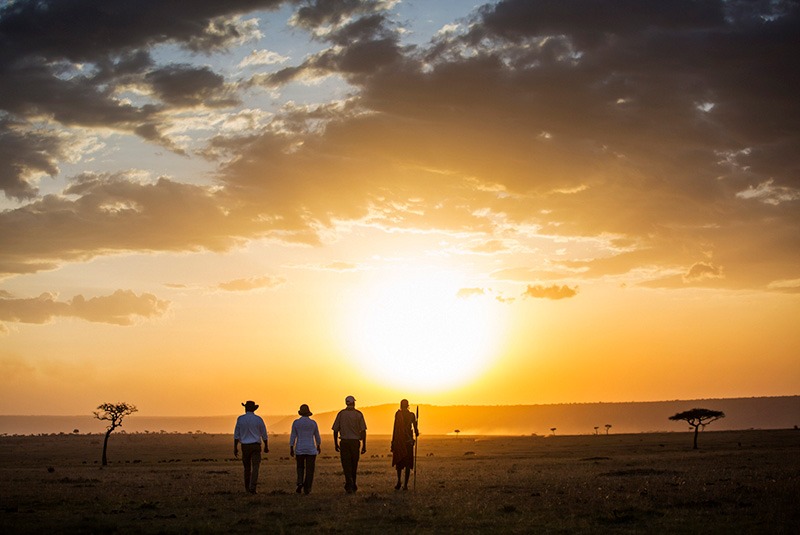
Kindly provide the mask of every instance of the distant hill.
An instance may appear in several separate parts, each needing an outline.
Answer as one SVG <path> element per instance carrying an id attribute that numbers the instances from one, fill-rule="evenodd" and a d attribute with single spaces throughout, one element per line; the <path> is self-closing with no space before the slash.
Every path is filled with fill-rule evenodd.
<path id="1" fill-rule="evenodd" d="M 452 433 L 457 429 L 464 435 L 549 435 L 554 427 L 557 435 L 591 434 L 597 432 L 604 434 L 608 423 L 610 433 L 634 433 L 664 431 L 685 431 L 689 427 L 681 422 L 668 421 L 668 417 L 678 412 L 698 407 L 724 411 L 727 417 L 710 425 L 708 430 L 779 429 L 800 426 L 800 396 L 682 400 L 649 402 L 560 404 L 501 406 L 447 406 L 419 405 L 421 433 L 438 435 Z M 119 432 L 179 432 L 232 433 L 236 415 L 205 417 L 161 417 L 136 414 L 128 418 Z M 0 434 L 31 434 L 70 433 L 76 428 L 82 433 L 100 433 L 105 427 L 91 416 L 14 416 L 0 415 Z M 390 434 L 396 404 L 358 407 L 364 413 L 370 434 Z M 295 415 L 263 415 L 271 434 L 288 434 Z M 314 414 L 325 441 L 337 411 Z"/>

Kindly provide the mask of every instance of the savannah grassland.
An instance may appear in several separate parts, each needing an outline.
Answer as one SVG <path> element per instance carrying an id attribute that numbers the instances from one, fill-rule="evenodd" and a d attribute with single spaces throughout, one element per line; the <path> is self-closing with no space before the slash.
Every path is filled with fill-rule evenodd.
<path id="1" fill-rule="evenodd" d="M 0 527 L 3 533 L 295 533 L 312 532 L 379 533 L 800 533 L 800 430 L 702 432 L 698 451 L 692 451 L 690 432 L 597 436 L 511 437 L 420 436 L 416 490 L 395 491 L 387 437 L 371 437 L 360 465 L 359 492 L 345 495 L 339 462 L 329 436 L 324 436 L 313 492 L 307 496 L 294 494 L 295 463 L 288 455 L 287 436 L 273 436 L 255 497 L 243 492 L 241 463 L 233 458 L 231 435 L 189 434 L 112 434 L 109 444 L 109 467 L 100 469 L 102 435 L 0 436 Z"/>

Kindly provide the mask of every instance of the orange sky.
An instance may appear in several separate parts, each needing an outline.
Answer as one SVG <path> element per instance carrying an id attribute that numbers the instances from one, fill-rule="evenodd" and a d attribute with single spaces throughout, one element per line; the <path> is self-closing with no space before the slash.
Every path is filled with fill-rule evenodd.
<path id="1" fill-rule="evenodd" d="M 318 411 L 334 410 L 351 393 L 365 406 L 401 399 L 434 404 L 512 404 L 784 395 L 800 394 L 800 209 L 797 79 L 797 6 L 786 1 L 738 8 L 725 2 L 632 3 L 624 12 L 598 3 L 507 0 L 480 7 L 466 2 L 193 2 L 193 10 L 156 2 L 129 12 L 128 3 L 105 0 L 103 10 L 89 9 L 94 0 L 66 4 L 0 1 L 0 220 L 0 414 L 84 414 L 104 401 L 128 401 L 150 415 L 231 414 L 247 399 L 256 399 L 267 413 L 293 413 L 301 402 Z"/>

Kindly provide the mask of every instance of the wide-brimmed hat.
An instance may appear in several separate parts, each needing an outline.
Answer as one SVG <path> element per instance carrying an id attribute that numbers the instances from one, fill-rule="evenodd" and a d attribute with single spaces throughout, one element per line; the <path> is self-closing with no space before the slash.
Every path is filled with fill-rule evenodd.
<path id="1" fill-rule="evenodd" d="M 355 404 L 356 400 L 352 395 L 350 395 L 345 398 L 345 403 L 349 405 L 351 404 Z"/>
<path id="2" fill-rule="evenodd" d="M 249 400 L 244 403 L 242 403 L 242 407 L 243 405 L 247 411 L 254 411 L 259 408 L 259 404 L 258 406 L 254 401 L 250 400 Z"/>
<path id="3" fill-rule="evenodd" d="M 302 416 L 310 416 L 313 414 L 310 410 L 308 405 L 306 404 L 302 404 L 299 409 L 298 414 Z"/>

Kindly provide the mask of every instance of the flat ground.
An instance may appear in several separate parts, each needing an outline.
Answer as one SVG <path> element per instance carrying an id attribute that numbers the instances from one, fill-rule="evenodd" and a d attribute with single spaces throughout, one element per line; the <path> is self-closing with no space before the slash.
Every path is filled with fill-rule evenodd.
<path id="1" fill-rule="evenodd" d="M 293 533 L 310 532 L 377 533 L 800 533 L 800 430 L 753 431 L 700 433 L 700 450 L 691 450 L 691 433 L 542 437 L 420 437 L 415 490 L 395 491 L 387 437 L 371 437 L 360 465 L 359 492 L 345 495 L 340 465 L 329 437 L 324 437 L 313 492 L 307 496 L 294 494 L 295 465 L 288 455 L 288 436 L 273 436 L 255 497 L 243 491 L 241 463 L 233 458 L 231 435 L 123 434 L 115 431 L 109 442 L 109 467 L 99 468 L 102 435 L 0 436 L 0 528 L 3 533 L 199 533 L 228 532 Z"/>

